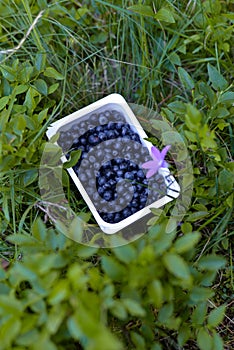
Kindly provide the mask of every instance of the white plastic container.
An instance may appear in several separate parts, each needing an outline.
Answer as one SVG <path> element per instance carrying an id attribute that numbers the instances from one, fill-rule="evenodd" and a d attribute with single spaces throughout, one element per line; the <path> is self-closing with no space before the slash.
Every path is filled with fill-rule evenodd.
<path id="1" fill-rule="evenodd" d="M 75 123 L 79 125 L 79 121 L 86 120 L 94 113 L 101 113 L 113 108 L 124 116 L 127 124 L 129 124 L 140 137 L 142 144 L 148 148 L 150 155 L 150 150 L 153 144 L 143 139 L 148 137 L 125 100 L 120 94 L 112 94 L 91 104 L 53 123 L 48 129 L 46 134 L 49 140 L 60 130 L 70 130 L 72 126 Z M 180 188 L 178 184 L 167 168 L 160 168 L 159 173 L 163 176 L 167 189 L 165 195 L 156 201 L 147 205 L 142 209 L 122 220 L 116 223 L 109 223 L 103 220 L 96 208 L 89 195 L 76 174 L 72 167 L 67 170 L 88 206 L 101 230 L 105 233 L 110 234 L 116 233 L 125 227 L 133 223 L 150 212 L 150 208 L 159 208 L 163 206 L 167 203 L 178 197 L 180 192 Z M 61 158 L 62 162 L 66 162 L 67 158 L 64 156 Z"/>

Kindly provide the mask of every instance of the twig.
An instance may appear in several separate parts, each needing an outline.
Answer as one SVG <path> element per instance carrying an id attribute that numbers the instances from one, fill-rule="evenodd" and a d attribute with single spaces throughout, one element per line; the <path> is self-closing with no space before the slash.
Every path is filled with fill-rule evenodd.
<path id="1" fill-rule="evenodd" d="M 41 10 L 27 31 L 24 37 L 22 38 L 17 46 L 11 49 L 4 50 L 0 50 L 0 54 L 5 54 L 14 53 L 21 48 L 24 43 L 30 34 L 31 32 L 35 27 L 37 23 L 42 16 L 45 10 Z"/>

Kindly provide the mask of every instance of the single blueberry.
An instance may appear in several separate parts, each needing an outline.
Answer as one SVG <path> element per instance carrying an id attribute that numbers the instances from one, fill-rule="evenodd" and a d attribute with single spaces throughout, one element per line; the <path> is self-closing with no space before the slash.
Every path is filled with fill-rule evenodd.
<path id="1" fill-rule="evenodd" d="M 107 130 L 106 133 L 107 138 L 110 139 L 117 137 L 116 136 L 114 131 L 112 130 Z"/>
<path id="2" fill-rule="evenodd" d="M 114 172 L 110 171 L 107 171 L 105 175 L 107 176 L 105 177 L 109 179 L 112 178 L 114 176 Z"/>
<path id="3" fill-rule="evenodd" d="M 114 220 L 112 220 L 116 223 L 117 223 L 122 220 L 121 214 L 119 213 L 115 213 Z"/>
<path id="4" fill-rule="evenodd" d="M 117 172 L 117 176 L 121 178 L 122 176 L 123 178 L 123 171 L 122 170 L 118 170 Z"/>
<path id="5" fill-rule="evenodd" d="M 123 214 L 124 218 L 126 218 L 131 215 L 131 209 L 127 207 L 124 209 L 123 210 Z"/>
<path id="6" fill-rule="evenodd" d="M 91 134 L 88 138 L 89 143 L 92 145 L 96 145 L 99 141 L 99 137 L 98 136 L 94 134 L 95 135 Z"/>
<path id="7" fill-rule="evenodd" d="M 99 185 L 102 186 L 106 183 L 106 179 L 103 175 L 102 177 L 99 177 L 98 180 L 97 179 Z"/>
<path id="8" fill-rule="evenodd" d="M 134 179 L 134 175 L 130 172 L 126 172 L 124 176 L 125 178 L 129 180 L 133 180 Z"/>
<path id="9" fill-rule="evenodd" d="M 110 201 L 112 198 L 112 192 L 110 191 L 105 191 L 103 195 L 103 199 L 107 201 Z"/>
<path id="10" fill-rule="evenodd" d="M 99 138 L 101 141 L 105 141 L 107 138 L 106 133 L 102 131 L 103 132 L 101 132 L 98 134 Z"/>
<path id="11" fill-rule="evenodd" d="M 95 128 L 96 133 L 97 132 L 98 133 L 103 131 L 103 126 L 99 125 Z"/>
<path id="12" fill-rule="evenodd" d="M 86 143 L 87 142 L 86 137 L 83 136 L 79 138 L 79 140 L 82 145 L 85 145 Z"/>
<path id="13" fill-rule="evenodd" d="M 139 179 L 143 179 L 145 176 L 145 175 L 142 169 L 140 169 L 139 171 L 138 169 L 137 176 Z"/>
<path id="14" fill-rule="evenodd" d="M 103 195 L 105 191 L 103 188 L 104 187 L 99 187 L 98 190 L 99 195 L 102 196 L 103 196 Z"/>

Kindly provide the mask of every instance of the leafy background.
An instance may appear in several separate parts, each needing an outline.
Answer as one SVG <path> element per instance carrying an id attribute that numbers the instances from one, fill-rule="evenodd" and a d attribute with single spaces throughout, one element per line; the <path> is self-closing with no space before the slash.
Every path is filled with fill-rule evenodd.
<path id="1" fill-rule="evenodd" d="M 196 349 L 207 350 L 232 349 L 234 345 L 233 330 L 233 193 L 234 171 L 233 154 L 234 148 L 233 127 L 234 97 L 233 80 L 234 70 L 233 1 L 144 1 L 92 1 L 2 0 L 0 6 L 0 177 L 0 228 L 1 233 L 0 304 L 0 349 L 98 349 Z M 148 233 L 142 238 L 126 246 L 106 250 L 79 245 L 65 237 L 55 223 L 48 207 L 42 205 L 38 183 L 38 172 L 43 151 L 46 144 L 45 131 L 50 123 L 113 92 L 121 93 L 128 102 L 138 103 L 155 110 L 178 130 L 186 143 L 193 163 L 194 177 L 194 188 L 191 206 L 182 222 L 172 234 L 165 236 L 165 229 L 170 216 L 171 203 L 167 205 L 157 224 L 151 222 Z M 88 208 L 64 174 L 64 186 L 68 203 L 78 215 L 88 214 Z"/>

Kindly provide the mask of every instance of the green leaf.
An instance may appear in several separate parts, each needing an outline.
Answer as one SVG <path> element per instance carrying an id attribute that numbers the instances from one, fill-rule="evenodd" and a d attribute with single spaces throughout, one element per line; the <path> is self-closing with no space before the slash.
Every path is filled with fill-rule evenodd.
<path id="1" fill-rule="evenodd" d="M 134 260 L 135 258 L 136 260 L 137 254 L 136 249 L 131 245 L 127 245 L 119 247 L 113 248 L 114 255 L 115 254 L 119 260 L 127 264 L 128 264 Z"/>
<path id="2" fill-rule="evenodd" d="M 143 5 L 139 4 L 140 5 L 135 5 L 128 7 L 128 10 L 130 10 L 141 15 L 145 16 L 154 17 L 155 14 L 154 13 L 151 7 L 147 5 Z"/>
<path id="3" fill-rule="evenodd" d="M 31 230 L 32 230 L 33 237 L 40 241 L 44 241 L 45 240 L 47 235 L 46 231 L 46 227 L 41 218 L 37 218 L 33 223 L 32 226 Z"/>
<path id="4" fill-rule="evenodd" d="M 189 269 L 185 261 L 179 255 L 171 253 L 166 253 L 163 258 L 163 262 L 169 272 L 170 272 L 177 277 L 182 278 L 180 279 L 185 279 L 189 280 L 191 278 L 190 274 Z"/>
<path id="5" fill-rule="evenodd" d="M 66 169 L 70 168 L 76 165 L 78 161 L 80 158 L 82 152 L 79 148 L 78 150 L 75 150 L 70 153 L 70 157 L 68 161 L 63 164 L 63 167 Z"/>
<path id="6" fill-rule="evenodd" d="M 12 342 L 16 339 L 20 331 L 21 327 L 21 321 L 15 317 L 7 317 L 2 323 L 1 321 L 0 333 L 1 345 L 1 349 L 12 349 L 16 347 L 11 346 Z"/>
<path id="7" fill-rule="evenodd" d="M 208 317 L 208 318 L 207 322 L 209 326 L 214 328 L 216 327 L 222 322 L 225 315 L 225 311 L 226 307 L 227 306 L 223 305 L 211 311 Z"/>
<path id="8" fill-rule="evenodd" d="M 30 169 L 32 170 L 27 170 L 23 175 L 23 181 L 24 187 L 26 187 L 35 181 L 38 177 L 38 170 L 36 169 Z"/>
<path id="9" fill-rule="evenodd" d="M 190 90 L 194 89 L 195 85 L 193 80 L 189 74 L 188 74 L 186 70 L 181 67 L 180 68 L 179 66 L 178 71 L 179 78 L 182 84 L 186 90 Z"/>
<path id="10" fill-rule="evenodd" d="M 141 349 L 145 349 L 145 339 L 139 334 L 136 332 L 132 331 L 130 332 L 131 338 L 131 339 L 134 345 L 136 350 Z"/>
<path id="11" fill-rule="evenodd" d="M 214 292 L 208 288 L 203 287 L 199 287 L 195 286 L 192 290 L 190 295 L 190 299 L 195 303 L 201 302 L 206 300 L 214 295 Z"/>
<path id="12" fill-rule="evenodd" d="M 199 131 L 202 118 L 202 116 L 200 112 L 197 108 L 190 104 L 188 104 L 186 110 L 185 121 L 187 126 L 190 130 L 195 132 Z"/>
<path id="13" fill-rule="evenodd" d="M 195 326 L 200 325 L 202 325 L 205 321 L 207 310 L 207 302 L 202 302 L 197 305 L 192 314 L 191 319 Z"/>
<path id="14" fill-rule="evenodd" d="M 158 318 L 159 322 L 163 323 L 163 324 L 170 319 L 173 314 L 173 308 L 174 310 L 173 303 L 167 303 L 169 304 L 164 305 L 160 310 L 158 314 Z"/>
<path id="15" fill-rule="evenodd" d="M 213 88 L 216 90 L 223 90 L 227 88 L 228 84 L 227 80 L 220 74 L 216 68 L 209 63 L 208 64 L 208 71 L 209 79 L 212 84 Z"/>
<path id="16" fill-rule="evenodd" d="M 46 54 L 44 53 L 37 53 L 36 55 L 35 66 L 38 72 L 40 72 L 44 69 L 46 62 Z"/>
<path id="17" fill-rule="evenodd" d="M 200 349 L 201 350 L 212 350 L 212 339 L 210 335 L 203 329 L 201 329 L 198 331 L 197 338 L 197 342 Z"/>
<path id="18" fill-rule="evenodd" d="M 102 259 L 102 267 L 105 273 L 113 280 L 121 280 L 125 274 L 125 269 L 121 264 L 111 257 L 107 256 L 103 256 Z"/>
<path id="19" fill-rule="evenodd" d="M 44 72 L 44 76 L 56 79 L 57 80 L 62 80 L 64 79 L 63 75 L 56 70 L 52 67 L 47 67 L 45 71 Z"/>
<path id="20" fill-rule="evenodd" d="M 175 23 L 175 19 L 174 19 L 172 11 L 171 11 L 167 8 L 164 7 L 160 9 L 154 16 L 154 17 L 156 20 L 163 21 L 169 23 Z"/>
<path id="21" fill-rule="evenodd" d="M 222 339 L 220 335 L 216 332 L 214 332 L 213 335 L 213 346 L 212 350 L 223 350 L 224 348 L 224 344 Z"/>
<path id="22" fill-rule="evenodd" d="M 161 282 L 158 280 L 154 280 L 150 285 L 148 288 L 148 293 L 150 298 L 156 307 L 159 308 L 162 306 L 164 298 L 163 292 L 163 288 Z"/>
<path id="23" fill-rule="evenodd" d="M 168 107 L 169 109 L 178 114 L 180 114 L 184 115 L 186 112 L 186 106 L 183 102 L 177 101 L 175 101 L 170 103 L 169 102 Z"/>
<path id="24" fill-rule="evenodd" d="M 187 251 L 192 249 L 198 242 L 200 238 L 200 233 L 196 232 L 192 232 L 194 233 L 189 233 L 184 236 L 179 238 L 175 243 L 174 248 L 177 253 L 183 253 Z"/>
<path id="25" fill-rule="evenodd" d="M 219 101 L 219 102 L 224 104 L 229 103 L 231 104 L 234 103 L 234 92 L 228 91 L 224 93 L 220 96 Z M 226 115 L 229 115 L 227 114 L 228 112 L 226 109 L 225 112 L 226 110 Z"/>
<path id="26" fill-rule="evenodd" d="M 220 269 L 225 267 L 226 263 L 225 259 L 224 258 L 220 256 L 215 254 L 210 254 L 212 255 L 204 256 L 200 259 L 198 263 L 198 267 L 201 269 L 208 270 L 212 270 L 216 271 Z"/>
<path id="27" fill-rule="evenodd" d="M 50 293 L 48 300 L 49 304 L 53 305 L 57 305 L 61 303 L 62 301 L 68 297 L 69 293 L 68 281 L 66 280 L 60 280 L 58 281 L 57 281 Z"/>
<path id="28" fill-rule="evenodd" d="M 134 300 L 126 298 L 127 299 L 123 299 L 122 302 L 125 307 L 127 310 L 131 315 L 140 317 L 144 317 L 146 313 L 144 309 L 143 309 L 139 303 Z"/>
<path id="29" fill-rule="evenodd" d="M 56 83 L 50 86 L 49 87 L 48 91 L 48 95 L 53 93 L 58 89 L 59 85 L 59 83 Z"/>
<path id="30" fill-rule="evenodd" d="M 114 300 L 114 302 L 111 307 L 110 309 L 112 314 L 116 317 L 120 319 L 120 320 L 124 320 L 126 319 L 128 315 L 126 309 L 122 303 L 118 300 Z"/>
<path id="31" fill-rule="evenodd" d="M 220 172 L 218 180 L 221 190 L 225 192 L 233 191 L 234 178 L 232 173 L 229 171 L 225 169 L 224 169 Z"/>
<path id="32" fill-rule="evenodd" d="M 27 86 L 29 85 L 25 85 L 21 84 L 22 85 L 19 85 L 14 89 L 15 95 L 18 95 L 23 93 L 27 91 L 29 87 Z"/>
<path id="33" fill-rule="evenodd" d="M 195 222 L 208 215 L 209 215 L 209 212 L 207 211 L 198 211 L 196 212 L 195 212 L 191 214 L 187 217 L 187 221 L 191 222 Z"/>
<path id="34" fill-rule="evenodd" d="M 183 326 L 183 327 L 179 329 L 177 338 L 179 346 L 183 347 L 186 342 L 190 339 L 191 333 L 190 329 L 188 325 L 187 325 Z"/>
<path id="35" fill-rule="evenodd" d="M 6 105 L 7 105 L 9 100 L 9 96 L 5 96 L 1 98 L 0 99 L 0 110 L 4 109 Z"/>
<path id="36" fill-rule="evenodd" d="M 49 95 L 48 94 L 48 89 L 47 85 L 45 81 L 41 79 L 37 79 L 39 80 L 34 81 L 34 83 L 33 87 L 40 93 L 45 96 Z"/>

